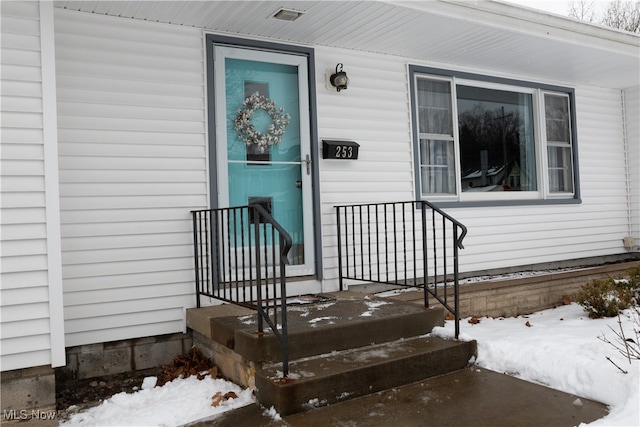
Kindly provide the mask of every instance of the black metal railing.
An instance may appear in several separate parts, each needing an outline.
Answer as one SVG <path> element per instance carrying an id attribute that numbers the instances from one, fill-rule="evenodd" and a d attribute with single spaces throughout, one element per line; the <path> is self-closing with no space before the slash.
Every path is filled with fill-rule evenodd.
<path id="1" fill-rule="evenodd" d="M 288 376 L 288 341 L 286 307 L 286 276 L 285 267 L 288 263 L 287 256 L 292 246 L 291 237 L 273 217 L 259 204 L 247 206 L 192 211 L 194 242 L 195 276 L 197 301 L 197 306 L 201 307 L 201 297 L 208 297 L 243 306 L 258 311 L 258 334 L 264 334 L 265 321 L 280 341 L 283 353 L 283 368 L 284 376 Z"/>
<path id="2" fill-rule="evenodd" d="M 462 242 L 467 232 L 465 226 L 426 200 L 403 202 L 381 203 L 336 206 L 339 282 L 342 291 L 346 279 L 374 283 L 381 283 L 422 288 L 424 292 L 424 306 L 429 307 L 431 296 L 453 314 L 455 321 L 455 337 L 459 337 L 459 300 L 458 251 L 463 248 Z"/>

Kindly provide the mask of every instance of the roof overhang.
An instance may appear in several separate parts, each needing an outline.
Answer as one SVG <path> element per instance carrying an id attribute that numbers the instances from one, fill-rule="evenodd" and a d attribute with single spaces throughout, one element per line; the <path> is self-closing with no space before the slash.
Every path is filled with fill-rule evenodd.
<path id="1" fill-rule="evenodd" d="M 343 48 L 404 57 L 418 62 L 529 79 L 570 84 L 582 84 L 621 89 L 640 85 L 640 36 L 589 24 L 572 19 L 496 1 L 458 1 L 454 0 L 408 1 L 269 1 L 71 1 L 55 1 L 57 7 L 86 12 L 200 28 L 205 31 L 240 37 L 250 37 L 297 44 Z M 297 19 L 290 21 L 276 19 L 272 16 L 282 8 L 303 12 Z"/>

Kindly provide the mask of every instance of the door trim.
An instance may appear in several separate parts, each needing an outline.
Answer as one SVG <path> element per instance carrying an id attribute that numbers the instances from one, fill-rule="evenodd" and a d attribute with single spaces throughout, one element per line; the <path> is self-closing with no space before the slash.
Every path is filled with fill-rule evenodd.
<path id="1" fill-rule="evenodd" d="M 211 208 L 218 208 L 219 185 L 217 169 L 218 161 L 216 149 L 216 138 L 214 64 L 214 46 L 224 46 L 257 50 L 278 53 L 300 55 L 306 57 L 308 80 L 309 119 L 311 167 L 311 188 L 314 248 L 315 278 L 321 281 L 323 277 L 321 218 L 319 187 L 320 188 L 318 167 L 319 163 L 319 149 L 317 125 L 315 57 L 315 49 L 308 47 L 291 45 L 209 34 L 205 34 L 206 60 L 206 86 L 207 104 L 208 134 L 209 202 Z"/>
<path id="2" fill-rule="evenodd" d="M 217 124 L 216 129 L 217 138 L 216 153 L 218 157 L 217 171 L 218 175 L 218 201 L 223 207 L 250 204 L 252 194 L 273 199 L 274 207 L 273 215 L 285 229 L 287 225 L 292 226 L 298 222 L 285 214 L 287 209 L 300 210 L 300 219 L 299 228 L 288 229 L 294 241 L 294 246 L 290 253 L 292 257 L 287 272 L 288 276 L 307 276 L 315 274 L 314 240 L 311 177 L 311 172 L 305 161 L 310 157 L 310 142 L 308 112 L 307 62 L 304 56 L 217 45 L 214 48 L 214 79 L 219 79 L 214 82 L 216 95 L 215 103 Z M 280 102 L 291 102 L 289 111 L 301 130 L 301 134 L 294 133 L 288 143 L 298 147 L 298 156 L 280 158 L 279 149 L 274 148 L 275 157 L 265 162 L 262 167 L 251 167 L 247 157 L 237 158 L 238 152 L 232 158 L 228 156 L 230 141 L 239 141 L 230 127 L 229 116 L 236 114 L 237 105 L 229 106 L 227 71 L 230 66 L 228 60 L 241 60 L 232 67 L 246 78 L 244 64 L 263 64 L 268 67 L 267 74 L 274 73 L 275 81 L 286 82 L 296 87 L 295 91 L 285 90 L 279 94 L 283 97 Z M 242 181 L 242 176 L 255 176 L 259 178 L 281 180 L 279 186 L 269 186 L 266 193 L 256 192 L 246 189 L 235 195 L 243 195 L 231 203 L 230 183 L 236 178 Z M 240 102 L 248 96 L 245 87 L 237 87 L 236 97 L 242 95 L 236 102 Z M 261 72 L 250 77 L 256 81 L 263 81 Z M 287 71 L 271 69 L 285 65 Z M 273 100 L 277 99 L 278 91 L 274 89 Z M 232 169 L 241 175 L 229 175 Z M 295 69 L 295 80 L 289 73 Z M 296 180 L 300 183 L 300 187 L 294 186 Z M 283 191 L 287 196 L 277 194 Z M 265 74 L 265 82 L 270 80 Z"/>

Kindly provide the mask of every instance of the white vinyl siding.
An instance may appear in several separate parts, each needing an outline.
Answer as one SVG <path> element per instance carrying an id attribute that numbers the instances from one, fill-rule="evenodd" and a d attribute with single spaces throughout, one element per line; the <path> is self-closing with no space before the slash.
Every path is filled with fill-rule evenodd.
<path id="1" fill-rule="evenodd" d="M 620 91 L 582 86 L 573 86 L 566 82 L 549 81 L 550 85 L 575 87 L 579 170 L 582 202 L 578 204 L 446 208 L 447 212 L 470 228 L 460 256 L 460 271 L 474 271 L 624 253 L 622 239 L 627 233 L 627 220 L 622 123 L 620 112 Z M 373 202 L 414 200 L 412 152 L 407 59 L 349 51 L 318 48 L 316 52 L 317 66 L 319 139 L 352 139 L 360 144 L 359 159 L 351 161 L 321 160 L 320 169 L 325 276 L 327 289 L 335 289 L 337 273 L 335 222 L 335 205 Z M 325 71 L 336 67 L 331 62 L 340 57 L 351 80 L 348 89 L 339 93 L 327 89 Z M 514 79 L 535 80 L 530 76 L 509 76 Z"/>
<path id="2" fill-rule="evenodd" d="M 205 93 L 202 33 L 195 29 L 57 10 L 56 31 L 61 222 L 65 312 L 66 346 L 71 346 L 184 331 L 184 308 L 195 306 L 190 210 L 207 207 L 207 157 L 205 139 Z"/>
<path id="3" fill-rule="evenodd" d="M 0 363 L 3 371 L 52 364 L 50 329 L 49 290 L 45 172 L 42 75 L 39 2 L 4 2 L 0 3 L 2 51 L 0 69 L 1 90 L 2 140 L 0 151 L 1 209 L 0 253 L 1 355 Z"/>
<path id="4" fill-rule="evenodd" d="M 412 178 L 412 160 L 410 148 L 407 144 L 408 131 L 407 124 L 406 74 L 404 64 L 396 58 L 352 51 L 338 51 L 334 49 L 316 48 L 318 123 L 319 139 L 349 139 L 360 143 L 359 160 L 320 160 L 321 201 L 326 209 L 338 204 L 395 200 L 413 197 Z M 348 56 L 350 61 L 343 64 L 350 80 L 348 89 L 338 93 L 325 87 L 325 71 L 335 70 L 335 64 L 331 62 L 336 55 Z M 323 208 L 324 213 L 330 213 Z"/>
<path id="5" fill-rule="evenodd" d="M 195 306 L 190 211 L 208 206 L 208 157 L 205 134 L 205 88 L 203 35 L 198 29 L 56 9 L 56 40 L 60 195 L 66 346 L 71 346 L 183 331 L 185 307 Z M 459 261 L 462 272 L 622 253 L 622 237 L 628 233 L 620 91 L 552 81 L 548 84 L 575 87 L 581 204 L 446 209 L 470 229 Z M 415 200 L 413 153 L 407 64 L 414 59 L 341 49 L 315 46 L 318 139 L 347 139 L 360 143 L 359 160 L 319 160 L 321 214 L 325 291 L 337 287 L 335 204 Z M 28 242 L 12 242 L 14 252 L 26 246 L 41 265 L 46 257 L 42 153 L 36 150 L 15 155 L 3 170 L 29 177 L 20 183 L 30 190 L 15 194 L 13 236 L 31 236 Z M 42 90 L 32 84 L 33 71 L 3 67 L 3 74 L 13 72 L 17 79 L 8 87 L 18 108 L 33 109 Z M 43 312 L 47 306 L 45 264 L 29 272 L 18 272 L 12 283 L 44 283 L 37 292 L 13 293 L 8 301 L 36 301 L 32 306 Z M 325 82 L 339 59 L 350 78 L 349 89 L 337 93 Z M 29 127 L 28 132 L 3 131 L 3 141 L 42 141 L 42 129 Z M 27 331 L 38 331 L 43 325 L 39 318 L 23 319 Z M 16 334 L 15 349 L 34 344 Z M 505 76 L 530 81 L 541 81 L 539 76 Z M 638 131 L 628 125 L 630 146 Z M 33 117 L 11 116 L 19 123 Z M 25 316 L 13 309 L 2 313 Z M 628 114 L 639 111 L 637 105 L 628 109 Z"/>
<path id="6" fill-rule="evenodd" d="M 358 160 L 320 160 L 320 179 L 324 278 L 330 281 L 324 290 L 336 290 L 337 264 L 335 205 L 406 200 L 413 200 L 413 171 L 409 129 L 406 75 L 406 66 L 399 58 L 331 48 L 317 47 L 316 52 L 316 77 L 319 139 L 346 139 L 355 141 L 360 144 Z M 334 88 L 327 88 L 327 78 L 325 72 L 335 72 L 335 58 L 341 58 L 350 81 L 347 89 L 337 93 Z"/>

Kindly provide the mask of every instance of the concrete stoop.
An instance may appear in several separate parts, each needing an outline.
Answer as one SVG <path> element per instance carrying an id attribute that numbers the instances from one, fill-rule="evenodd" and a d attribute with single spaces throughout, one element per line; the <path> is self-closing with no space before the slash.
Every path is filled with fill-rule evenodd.
<path id="1" fill-rule="evenodd" d="M 312 304 L 289 306 L 288 311 L 290 374 L 288 378 L 282 379 L 282 354 L 278 339 L 271 333 L 257 334 L 257 319 L 255 313 L 247 309 L 227 305 L 187 310 L 187 324 L 194 332 L 194 343 L 210 357 L 226 377 L 245 386 L 255 388 L 258 401 L 265 407 L 273 407 L 283 416 L 381 391 L 464 368 L 476 353 L 476 343 L 445 340 L 433 337 L 425 337 L 433 328 L 444 324 L 444 311 L 441 307 L 426 309 L 414 303 L 377 298 L 349 291 L 325 295 L 332 299 Z"/>
<path id="2" fill-rule="evenodd" d="M 257 372 L 255 378 L 257 399 L 265 408 L 273 407 L 282 415 L 288 415 L 389 389 L 458 370 L 467 366 L 470 360 L 476 353 L 476 342 L 449 341 L 432 337 L 416 337 L 349 350 L 345 350 L 290 363 L 290 374 L 288 379 L 282 379 L 281 364 L 266 367 Z"/>
<path id="3" fill-rule="evenodd" d="M 381 343 L 430 333 L 434 326 L 443 326 L 444 313 L 441 308 L 427 310 L 415 304 L 380 300 L 372 298 L 361 299 L 337 300 L 332 303 L 325 303 L 307 307 L 295 307 L 288 312 L 288 323 L 289 359 L 293 360 L 338 351 L 368 346 L 374 343 Z M 254 330 L 234 329 L 234 350 L 248 360 L 269 363 L 282 361 L 282 352 L 279 339 L 266 328 L 264 336 L 258 336 Z M 216 341 L 221 342 L 218 338 L 228 341 L 227 337 L 219 337 L 218 333 L 212 332 Z M 211 325 L 215 330 L 224 320 L 220 319 Z"/>

